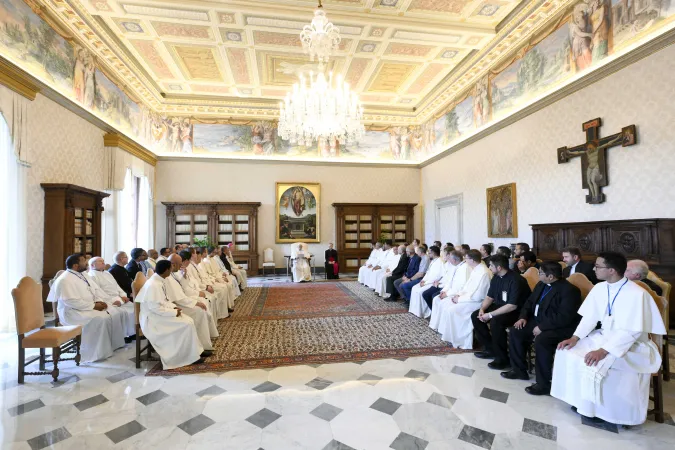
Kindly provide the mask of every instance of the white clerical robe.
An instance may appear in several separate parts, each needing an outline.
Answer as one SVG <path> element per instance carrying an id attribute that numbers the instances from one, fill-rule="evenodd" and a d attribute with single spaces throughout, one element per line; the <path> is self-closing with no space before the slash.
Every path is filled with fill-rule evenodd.
<path id="1" fill-rule="evenodd" d="M 304 281 L 311 281 L 311 268 L 309 264 L 308 255 L 301 251 L 298 251 L 295 255 L 292 265 L 292 270 L 293 282 L 298 283 Z"/>
<path id="2" fill-rule="evenodd" d="M 203 269 L 200 270 L 198 265 L 191 261 L 186 270 L 189 278 L 198 283 L 200 290 L 206 290 L 208 285 L 212 287 L 216 298 L 218 314 L 216 318 L 221 319 L 227 317 L 225 314 L 230 307 L 234 305 L 234 300 L 230 298 L 228 290 L 223 286 L 215 285 L 209 276 L 205 273 Z"/>
<path id="3" fill-rule="evenodd" d="M 148 267 L 152 269 L 154 273 L 156 266 L 157 261 L 152 258 L 148 257 L 148 258 L 145 262 L 148 266 Z"/>
<path id="4" fill-rule="evenodd" d="M 449 269 L 439 285 L 441 289 L 441 293 L 446 293 L 446 295 L 451 296 L 459 292 L 464 286 L 468 280 L 472 271 L 472 269 L 466 261 L 460 261 L 453 269 Z M 440 293 L 433 298 L 432 308 L 432 312 L 430 320 L 430 327 L 435 330 L 437 330 L 440 322 L 441 312 L 446 304 L 440 298 Z"/>
<path id="5" fill-rule="evenodd" d="M 381 270 L 377 271 L 375 278 L 374 287 L 375 290 L 378 295 L 383 296 L 386 291 L 386 284 L 387 278 L 391 276 L 391 272 L 397 267 L 401 256 L 400 254 L 395 254 L 392 252 L 389 256 L 384 262 Z"/>
<path id="6" fill-rule="evenodd" d="M 438 324 L 436 329 L 441 334 L 441 338 L 450 343 L 456 348 L 473 349 L 473 325 L 470 319 L 471 313 L 478 309 L 485 298 L 489 289 L 492 273 L 482 261 L 471 271 L 468 279 L 462 288 L 458 291 L 441 300 L 438 296 L 434 298 L 433 308 L 435 313 L 438 307 Z M 458 295 L 457 304 L 451 300 L 452 295 Z"/>
<path id="7" fill-rule="evenodd" d="M 164 280 L 167 288 L 167 298 L 174 304 L 182 309 L 183 313 L 192 318 L 194 323 L 199 340 L 205 350 L 213 350 L 211 337 L 218 337 L 211 335 L 211 330 L 210 323 L 214 321 L 209 312 L 204 310 L 197 306 L 197 302 L 201 299 L 192 297 L 187 297 L 178 281 L 174 278 L 173 273 Z"/>
<path id="8" fill-rule="evenodd" d="M 82 275 L 87 277 L 95 297 L 104 301 L 108 306 L 107 310 L 112 317 L 113 323 L 113 333 L 116 335 L 121 334 L 124 336 L 131 336 L 135 335 L 135 311 L 133 302 L 124 303 L 119 295 L 110 295 L 100 287 L 95 278 L 89 273 L 82 273 Z M 119 306 L 114 304 L 119 301 Z"/>
<path id="9" fill-rule="evenodd" d="M 423 278 L 424 286 L 419 286 L 423 283 L 419 283 L 412 288 L 410 300 L 409 312 L 421 318 L 428 318 L 431 314 L 431 310 L 423 299 L 422 294 L 427 290 L 432 287 L 434 282 L 441 280 L 444 274 L 444 264 L 441 258 L 436 258 L 431 263 Z"/>
<path id="10" fill-rule="evenodd" d="M 232 310 L 234 307 L 234 303 L 236 299 L 240 294 L 239 288 L 235 283 L 231 283 L 225 280 L 222 273 L 214 273 L 209 260 L 205 257 L 197 266 L 203 277 L 210 279 L 214 289 L 219 288 L 227 291 L 228 303 L 228 307 Z"/>
<path id="11" fill-rule="evenodd" d="M 58 277 L 51 289 L 47 300 L 51 302 L 58 302 L 57 309 L 60 320 L 65 326 L 82 325 L 81 354 L 81 359 L 86 362 L 101 360 L 110 357 L 115 349 L 124 346 L 124 335 L 118 330 L 118 334 L 113 334 L 113 323 L 112 316 L 106 311 L 98 311 L 93 308 L 96 301 L 105 301 L 95 297 L 88 280 L 78 273 L 68 270 Z"/>
<path id="12" fill-rule="evenodd" d="M 221 269 L 217 262 L 223 262 L 217 257 L 207 257 L 202 261 L 206 269 L 213 278 L 222 283 L 227 280 L 228 289 L 232 291 L 236 300 L 241 294 L 238 282 L 235 276 L 231 275 L 229 271 L 225 268 Z"/>
<path id="13" fill-rule="evenodd" d="M 379 259 L 379 255 L 384 251 L 381 249 L 376 249 L 378 248 L 372 250 L 370 255 L 368 259 L 363 266 L 359 268 L 358 281 L 364 285 L 364 277 L 367 271 L 371 271 L 371 268 L 368 268 L 368 266 L 372 266 L 372 267 L 376 266 Z"/>
<path id="14" fill-rule="evenodd" d="M 226 307 L 224 312 L 219 310 L 218 300 L 217 295 L 201 289 L 198 282 L 186 272 L 179 271 L 172 274 L 181 286 L 186 296 L 190 297 L 199 298 L 206 301 L 210 312 L 214 319 L 217 334 L 217 320 L 223 318 L 229 317 L 229 313 Z M 204 297 L 200 297 L 200 292 L 204 292 Z"/>
<path id="15" fill-rule="evenodd" d="M 174 304 L 169 300 L 165 281 L 159 274 L 155 274 L 146 281 L 135 301 L 140 303 L 140 325 L 143 332 L 152 345 L 154 349 L 159 355 L 165 370 L 177 368 L 191 364 L 198 360 L 204 349 L 199 340 L 193 319 L 184 314 L 178 317 Z"/>
<path id="16" fill-rule="evenodd" d="M 157 262 L 164 260 L 168 260 L 168 258 L 162 255 L 159 255 L 157 259 Z"/>
<path id="17" fill-rule="evenodd" d="M 230 265 L 232 274 L 235 275 L 239 283 L 241 289 L 245 289 L 247 286 L 247 275 L 246 271 L 240 266 L 236 264 L 231 256 L 226 256 L 227 261 Z M 220 261 L 223 268 L 225 268 L 224 264 Z"/>
<path id="18" fill-rule="evenodd" d="M 556 352 L 554 365 L 551 395 L 576 407 L 579 414 L 589 417 L 597 417 L 611 423 L 626 425 L 637 425 L 645 422 L 649 401 L 649 388 L 651 374 L 657 371 L 662 363 L 658 347 L 650 340 L 648 334 L 665 335 L 666 331 L 662 318 L 650 294 L 633 282 L 624 278 L 615 283 L 601 282 L 594 286 L 578 312 L 583 318 L 573 335 L 581 338 L 573 348 Z M 587 353 L 602 348 L 610 353 L 594 367 L 585 365 L 584 358 Z M 598 321 L 602 322 L 602 329 L 595 330 Z"/>
<path id="19" fill-rule="evenodd" d="M 376 289 L 376 284 L 377 276 L 383 269 L 387 262 L 393 255 L 393 249 L 388 249 L 383 252 L 378 259 L 377 264 L 373 266 L 373 268 L 365 272 L 364 279 L 364 284 L 372 289 Z M 374 270 L 378 265 L 381 269 Z"/>

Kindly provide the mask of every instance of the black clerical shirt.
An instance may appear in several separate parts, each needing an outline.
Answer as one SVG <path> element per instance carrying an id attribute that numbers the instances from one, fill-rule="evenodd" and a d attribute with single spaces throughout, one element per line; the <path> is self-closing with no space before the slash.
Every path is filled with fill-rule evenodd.
<path id="1" fill-rule="evenodd" d="M 512 270 L 508 270 L 505 275 L 501 276 L 495 274 L 491 280 L 489 289 L 487 295 L 493 299 L 493 303 L 497 308 L 508 304 L 516 305 L 519 311 L 531 293 L 529 286 L 526 279 Z"/>
<path id="2" fill-rule="evenodd" d="M 582 303 L 580 290 L 565 279 L 561 279 L 549 284 L 539 282 L 536 286 L 521 310 L 519 319 L 534 320 L 541 331 L 556 329 L 568 329 L 575 330 L 581 318 L 577 313 Z"/>

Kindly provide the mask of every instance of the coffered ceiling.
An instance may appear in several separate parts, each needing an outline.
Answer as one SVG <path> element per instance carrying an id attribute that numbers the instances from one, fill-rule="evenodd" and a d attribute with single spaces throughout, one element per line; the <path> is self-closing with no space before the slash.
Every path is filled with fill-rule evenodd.
<path id="1" fill-rule="evenodd" d="M 303 52 L 298 33 L 311 19 L 317 2 L 309 0 L 209 1 L 187 0 L 45 0 L 46 4 L 80 33 L 102 54 L 114 57 L 113 72 L 134 94 L 157 110 L 175 114 L 215 114 L 218 106 L 228 106 L 233 115 L 275 115 L 278 103 L 296 80 L 299 72 L 317 68 Z M 435 90 L 463 61 L 488 45 L 495 37 L 501 23 L 527 0 L 324 0 L 324 7 L 330 20 L 341 30 L 342 42 L 329 63 L 330 70 L 343 76 L 360 96 L 368 113 L 398 116 L 411 120 L 417 107 L 435 95 Z"/>

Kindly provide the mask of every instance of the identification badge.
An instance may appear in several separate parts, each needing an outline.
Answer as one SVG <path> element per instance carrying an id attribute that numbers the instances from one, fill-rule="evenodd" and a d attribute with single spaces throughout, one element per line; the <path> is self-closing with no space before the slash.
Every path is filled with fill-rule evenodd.
<path id="1" fill-rule="evenodd" d="M 538 314 L 539 305 L 537 304 L 535 308 L 534 315 L 537 316 Z"/>
<path id="2" fill-rule="evenodd" d="M 505 303 L 507 303 L 507 291 L 502 291 L 502 301 Z"/>

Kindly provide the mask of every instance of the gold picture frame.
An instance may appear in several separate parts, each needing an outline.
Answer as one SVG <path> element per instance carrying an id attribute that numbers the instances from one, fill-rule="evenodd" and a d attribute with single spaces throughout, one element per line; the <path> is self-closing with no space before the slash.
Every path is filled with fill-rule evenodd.
<path id="1" fill-rule="evenodd" d="M 517 221 L 517 206 L 516 183 L 511 183 L 489 188 L 486 189 L 487 219 L 488 237 L 495 238 L 514 238 L 518 236 Z"/>
<path id="2" fill-rule="evenodd" d="M 293 243 L 297 242 L 320 243 L 320 222 L 321 192 L 319 183 L 295 182 L 276 182 L 275 204 L 276 243 Z"/>

